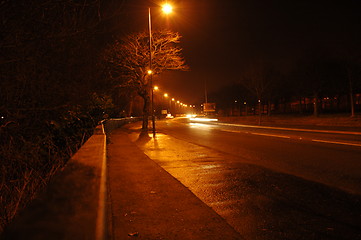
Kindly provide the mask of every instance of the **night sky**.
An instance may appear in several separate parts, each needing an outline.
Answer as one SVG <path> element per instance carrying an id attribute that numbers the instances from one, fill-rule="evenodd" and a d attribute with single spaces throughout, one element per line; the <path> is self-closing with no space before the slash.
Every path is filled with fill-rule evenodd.
<path id="1" fill-rule="evenodd" d="M 184 51 L 184 56 L 192 71 L 187 72 L 169 72 L 156 77 L 156 84 L 173 96 L 180 99 L 189 104 L 202 102 L 204 98 L 204 87 L 206 81 L 208 92 L 215 91 L 223 86 L 238 82 L 243 68 L 250 62 L 257 60 L 268 62 L 284 73 L 290 72 L 301 58 L 314 51 L 323 51 L 330 54 L 342 51 L 359 51 L 361 43 L 361 2 L 356 0 L 330 1 L 319 0 L 315 1 L 306 0 L 300 1 L 274 0 L 174 0 L 174 14 L 166 18 L 159 13 L 156 7 L 152 9 L 153 29 L 166 26 L 173 30 L 178 32 L 183 36 L 181 45 Z M 147 8 L 150 3 L 146 1 L 134 0 L 126 5 L 127 19 L 130 23 L 128 30 L 132 31 L 145 30 L 147 22 Z M 156 6 L 156 2 L 152 2 L 151 6 Z"/>

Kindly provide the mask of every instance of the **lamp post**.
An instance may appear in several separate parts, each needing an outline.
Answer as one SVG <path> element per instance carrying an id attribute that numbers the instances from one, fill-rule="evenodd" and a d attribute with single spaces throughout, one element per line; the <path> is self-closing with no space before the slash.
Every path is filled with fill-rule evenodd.
<path id="1" fill-rule="evenodd" d="M 172 98 L 170 102 L 170 113 L 172 113 L 172 102 L 176 102 L 175 101 L 175 98 Z M 175 116 L 175 104 L 173 103 L 174 106 L 173 111 L 174 109 L 173 113 Z"/>
<path id="2" fill-rule="evenodd" d="M 162 106 L 164 103 L 164 107 L 165 109 L 163 110 L 166 110 L 166 115 L 168 113 L 168 109 L 167 105 L 169 105 L 167 103 L 168 99 L 168 95 L 169 97 L 168 93 L 164 93 L 163 96 L 163 101 Z"/>
<path id="3" fill-rule="evenodd" d="M 154 139 L 156 135 L 155 122 L 154 103 L 154 95 L 153 82 L 152 59 L 152 33 L 151 14 L 151 10 L 149 6 L 148 11 L 148 17 L 149 35 L 149 68 L 148 73 L 150 78 L 151 96 L 151 107 L 152 125 L 153 137 Z"/>
<path id="4" fill-rule="evenodd" d="M 149 6 L 148 11 L 148 16 L 149 36 L 149 68 L 148 73 L 150 78 L 151 98 L 151 102 L 152 120 L 152 124 L 153 138 L 157 137 L 156 136 L 155 121 L 154 101 L 154 94 L 153 81 L 152 56 L 152 30 L 151 13 L 151 9 Z M 170 14 L 172 11 L 172 6 L 169 4 L 167 3 L 162 6 L 162 11 L 166 14 Z"/>

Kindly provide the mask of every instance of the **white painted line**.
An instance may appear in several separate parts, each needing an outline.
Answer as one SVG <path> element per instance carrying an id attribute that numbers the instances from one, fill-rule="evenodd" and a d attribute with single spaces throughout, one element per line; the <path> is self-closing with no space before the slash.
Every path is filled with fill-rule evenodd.
<path id="1" fill-rule="evenodd" d="M 250 134 L 256 135 L 267 136 L 271 137 L 275 137 L 289 139 L 291 138 L 289 136 L 277 135 L 270 134 L 256 133 L 252 133 Z"/>
<path id="2" fill-rule="evenodd" d="M 264 136 L 275 137 L 289 139 L 292 137 L 282 135 L 266 134 L 260 133 L 244 132 L 244 133 L 248 134 L 259 135 Z M 242 133 L 241 131 L 229 130 L 222 129 L 220 130 L 224 132 L 237 133 Z"/>
<path id="3" fill-rule="evenodd" d="M 106 210 L 106 197 L 107 193 L 106 184 L 107 163 L 106 148 L 106 136 L 107 135 L 103 134 L 104 138 L 103 147 L 103 151 L 102 162 L 100 180 L 99 192 L 98 207 L 96 223 L 95 230 L 95 239 L 98 240 L 104 240 L 105 238 L 105 232 Z M 102 123 L 103 133 L 105 133 L 104 129 L 104 125 Z"/>
<path id="4" fill-rule="evenodd" d="M 344 142 L 330 141 L 320 140 L 316 139 L 312 139 L 313 142 L 329 143 L 334 144 L 339 144 L 343 145 L 356 146 L 361 147 L 361 144 L 353 143 Z"/>
<path id="5" fill-rule="evenodd" d="M 279 130 L 298 131 L 305 132 L 309 132 L 328 133 L 343 134 L 352 135 L 361 135 L 361 132 L 356 132 L 342 131 L 324 130 L 303 129 L 295 128 L 288 128 L 276 127 L 264 126 L 246 125 L 238 124 L 222 123 L 218 123 L 220 122 L 214 124 L 229 126 L 234 126 L 250 128 L 272 129 Z"/>
<path id="6" fill-rule="evenodd" d="M 242 133 L 239 131 L 231 130 L 222 129 L 220 130 L 224 132 L 237 133 Z"/>

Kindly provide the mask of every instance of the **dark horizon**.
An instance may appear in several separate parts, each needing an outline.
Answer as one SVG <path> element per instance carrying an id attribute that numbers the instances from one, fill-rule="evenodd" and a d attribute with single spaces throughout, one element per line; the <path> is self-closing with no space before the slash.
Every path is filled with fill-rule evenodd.
<path id="1" fill-rule="evenodd" d="M 360 54 L 361 32 L 361 18 L 358 10 L 361 4 L 357 1 L 346 1 L 338 4 L 325 1 L 313 1 L 291 2 L 283 0 L 271 1 L 226 1 L 206 0 L 191 1 L 180 0 L 172 2 L 174 6 L 174 13 L 166 19 L 154 8 L 152 17 L 154 29 L 165 26 L 180 33 L 183 37 L 181 44 L 186 61 L 191 68 L 190 72 L 170 72 L 158 76 L 158 84 L 168 92 L 191 104 L 200 101 L 204 94 L 205 81 L 209 92 L 213 92 L 223 86 L 230 85 L 238 81 L 241 70 L 254 61 L 262 61 L 270 64 L 284 73 L 291 71 L 298 61 L 317 52 L 330 56 L 356 51 Z M 146 13 L 148 3 L 141 1 L 130 3 L 127 7 L 131 9 L 127 15 L 129 21 L 134 21 L 134 31 L 143 30 L 147 27 L 146 17 L 139 21 L 140 15 Z M 127 27 L 133 30 L 131 24 Z"/>

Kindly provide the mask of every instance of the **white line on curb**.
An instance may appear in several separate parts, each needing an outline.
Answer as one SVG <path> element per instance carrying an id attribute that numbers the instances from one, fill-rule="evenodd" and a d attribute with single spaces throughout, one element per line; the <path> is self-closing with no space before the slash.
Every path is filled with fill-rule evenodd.
<path id="1" fill-rule="evenodd" d="M 107 168 L 106 159 L 106 138 L 104 129 L 104 125 L 102 123 L 103 134 L 104 138 L 103 147 L 103 151 L 101 171 L 100 180 L 99 194 L 98 205 L 97 217 L 96 221 L 95 238 L 97 240 L 101 240 L 105 239 L 105 209 L 105 204 L 107 191 L 106 186 L 106 173 L 107 171 L 106 166 Z"/>

